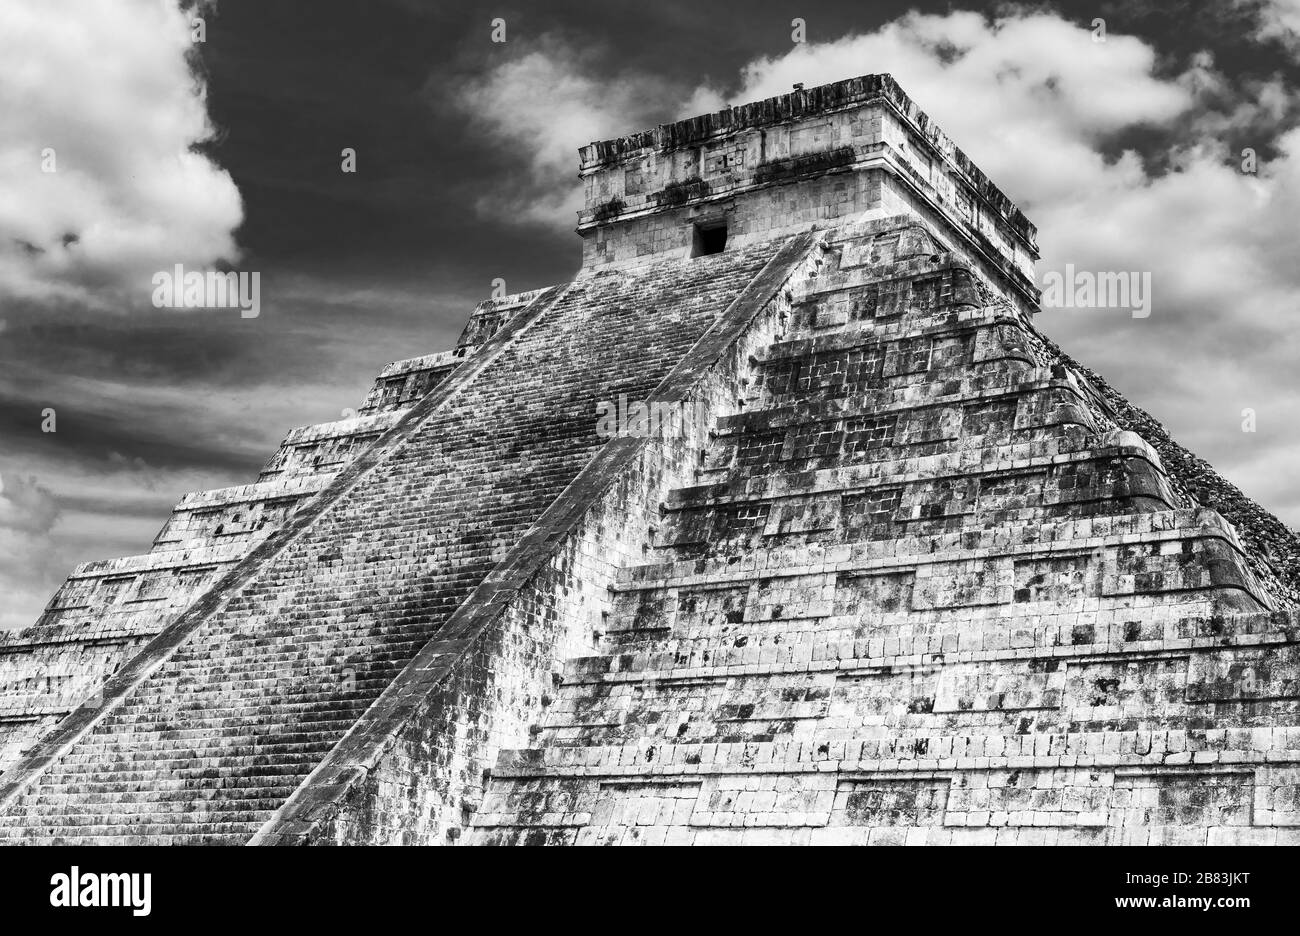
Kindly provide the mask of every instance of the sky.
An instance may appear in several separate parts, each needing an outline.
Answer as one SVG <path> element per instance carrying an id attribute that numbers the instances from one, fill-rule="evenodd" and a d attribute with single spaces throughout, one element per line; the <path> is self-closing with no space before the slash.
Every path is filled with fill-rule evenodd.
<path id="1" fill-rule="evenodd" d="M 579 267 L 577 147 L 697 113 L 862 74 L 887 72 L 1038 225 L 1041 276 L 1072 263 L 1077 269 L 1150 273 L 1151 315 L 1139 319 L 1122 310 L 1044 309 L 1037 324 L 1283 521 L 1300 527 L 1300 388 L 1295 322 L 1300 281 L 1300 0 L 1065 2 L 1051 4 L 738 2 L 420 2 L 416 0 L 233 0 L 196 6 L 168 0 L 0 0 L 0 628 L 28 625 L 75 563 L 146 551 L 175 501 L 187 491 L 250 482 L 289 428 L 334 419 L 359 403 L 382 364 L 450 347 L 473 306 L 502 277 L 511 293 L 569 280 Z M 154 308 L 152 275 L 175 267 L 258 272 L 261 312 Z M 344 148 L 355 152 L 355 172 L 342 172 Z M 806 42 L 792 42 L 794 19 L 803 20 Z M 505 21 L 505 42 L 492 42 L 496 18 Z M 1242 431 L 1245 409 L 1253 410 L 1255 432 Z"/>

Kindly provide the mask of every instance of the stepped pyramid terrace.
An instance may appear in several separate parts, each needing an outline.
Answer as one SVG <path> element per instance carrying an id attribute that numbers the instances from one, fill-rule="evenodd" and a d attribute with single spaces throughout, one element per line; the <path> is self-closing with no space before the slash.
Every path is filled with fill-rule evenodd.
<path id="1" fill-rule="evenodd" d="M 295 429 L 248 484 L 182 496 L 147 554 L 78 566 L 30 629 L 0 635 L 0 840 L 7 843 L 442 844 L 1300 844 L 1300 545 L 1288 530 L 1037 330 L 1036 228 L 885 74 L 795 92 L 581 148 L 583 268 L 572 282 L 479 304 L 454 348 L 384 366 L 354 418 Z M 628 426 L 632 411 L 665 416 Z"/>

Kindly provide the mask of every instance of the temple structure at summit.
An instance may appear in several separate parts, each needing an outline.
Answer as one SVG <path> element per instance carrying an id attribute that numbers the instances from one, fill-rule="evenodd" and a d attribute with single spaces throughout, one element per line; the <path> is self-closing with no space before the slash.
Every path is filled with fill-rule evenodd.
<path id="1" fill-rule="evenodd" d="M 583 147 L 582 268 L 574 281 L 478 305 L 454 349 L 384 366 L 355 418 L 295 429 L 249 484 L 183 496 L 147 554 L 79 566 L 33 627 L 0 638 L 0 841 L 41 843 L 1300 844 L 1300 544 L 1291 532 L 1036 330 L 1035 227 L 885 74 L 804 90 Z M 679 414 L 645 431 L 598 431 L 598 414 L 620 399 Z"/>

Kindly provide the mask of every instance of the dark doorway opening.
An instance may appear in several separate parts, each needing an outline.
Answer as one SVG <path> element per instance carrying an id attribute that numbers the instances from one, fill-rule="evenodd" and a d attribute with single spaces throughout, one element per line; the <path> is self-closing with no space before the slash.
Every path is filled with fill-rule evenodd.
<path id="1" fill-rule="evenodd" d="M 706 256 L 723 252 L 726 245 L 728 231 L 726 221 L 698 224 L 694 227 L 692 257 Z"/>

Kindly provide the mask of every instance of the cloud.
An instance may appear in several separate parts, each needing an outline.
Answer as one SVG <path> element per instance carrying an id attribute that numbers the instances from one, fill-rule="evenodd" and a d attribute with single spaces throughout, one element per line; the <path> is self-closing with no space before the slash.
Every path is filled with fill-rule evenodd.
<path id="1" fill-rule="evenodd" d="M 524 48 L 529 51 L 508 59 L 481 76 L 462 83 L 452 97 L 477 130 L 496 143 L 518 150 L 523 172 L 480 199 L 479 209 L 487 216 L 572 230 L 584 201 L 582 185 L 577 180 L 579 146 L 637 130 L 660 119 L 684 89 L 671 87 L 658 77 L 644 74 L 602 74 L 604 52 L 596 45 L 573 43 L 550 33 Z"/>
<path id="2" fill-rule="evenodd" d="M 1257 23 L 1256 36 L 1262 40 L 1276 39 L 1291 48 L 1300 48 L 1300 0 L 1236 0 L 1236 5 L 1250 11 L 1255 15 Z"/>
<path id="3" fill-rule="evenodd" d="M 59 581 L 59 550 L 50 535 L 60 514 L 55 497 L 33 479 L 10 474 L 0 475 L 0 630 L 32 624 Z"/>
<path id="4" fill-rule="evenodd" d="M 150 275 L 178 263 L 199 267 L 238 256 L 233 232 L 242 221 L 242 202 L 230 175 L 193 148 L 214 134 L 206 112 L 204 84 L 192 69 L 191 15 L 169 0 L 121 0 L 112 4 L 53 0 L 0 0 L 0 113 L 5 113 L 0 155 L 0 296 L 45 303 L 70 301 L 106 309 L 148 300 Z"/>

